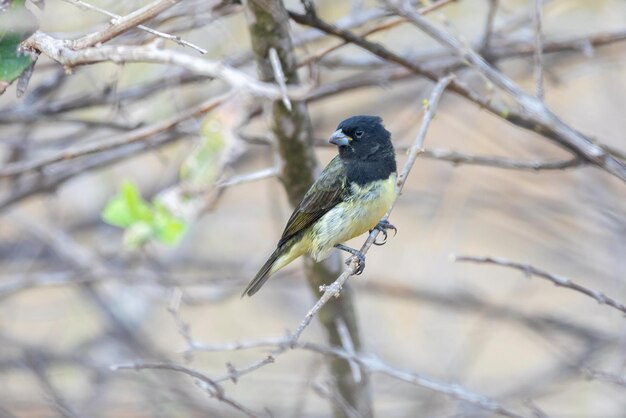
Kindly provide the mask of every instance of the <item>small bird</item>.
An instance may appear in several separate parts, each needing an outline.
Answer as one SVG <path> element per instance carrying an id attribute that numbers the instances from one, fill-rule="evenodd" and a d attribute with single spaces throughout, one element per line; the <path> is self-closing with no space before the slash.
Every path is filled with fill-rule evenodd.
<path id="1" fill-rule="evenodd" d="M 329 139 L 330 143 L 338 146 L 339 155 L 332 159 L 305 195 L 289 219 L 275 250 L 241 295 L 251 296 L 259 290 L 271 275 L 301 255 L 308 253 L 317 261 L 326 258 L 334 247 L 350 253 L 358 258 L 359 263 L 355 273 L 360 275 L 365 265 L 364 253 L 341 244 L 346 241 L 376 228 L 383 233 L 384 240 L 375 244 L 380 245 L 385 243 L 388 229 L 398 231 L 389 222 L 379 222 L 391 205 L 396 195 L 395 189 L 397 173 L 394 149 L 390 139 L 391 134 L 384 128 L 381 117 L 360 115 L 343 120 Z"/>

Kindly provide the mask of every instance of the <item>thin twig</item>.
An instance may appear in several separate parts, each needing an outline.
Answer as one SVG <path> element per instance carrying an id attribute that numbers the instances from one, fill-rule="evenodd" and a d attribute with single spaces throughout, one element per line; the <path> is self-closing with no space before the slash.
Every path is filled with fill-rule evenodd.
<path id="1" fill-rule="evenodd" d="M 292 337 L 288 336 L 278 340 L 262 340 L 239 343 L 206 346 L 202 344 L 196 343 L 196 351 L 217 351 L 221 348 L 228 351 L 259 347 L 275 347 L 277 352 L 283 352 L 287 347 L 316 352 L 321 354 L 333 356 L 357 363 L 361 367 L 369 373 L 378 373 L 422 387 L 471 404 L 500 415 L 515 418 L 519 418 L 523 416 L 506 408 L 496 401 L 483 395 L 473 392 L 460 385 L 441 382 L 422 375 L 393 367 L 383 361 L 374 354 L 352 353 L 340 348 L 329 347 L 307 342 L 293 342 Z"/>
<path id="2" fill-rule="evenodd" d="M 287 87 L 286 83 L 285 76 L 278 54 L 275 48 L 269 48 L 269 58 L 272 68 L 274 72 L 274 78 L 280 88 L 283 95 L 281 99 L 287 110 L 291 113 L 292 107 L 291 102 L 287 94 Z"/>
<path id="3" fill-rule="evenodd" d="M 194 49 L 202 54 L 207 54 L 207 50 L 187 41 L 176 35 L 172 35 L 164 32 L 162 32 L 140 24 L 135 27 L 139 29 L 154 35 L 174 42 L 180 45 Z M 82 9 L 92 10 L 116 19 L 122 18 L 123 17 L 94 5 L 78 0 L 62 0 L 68 3 L 72 4 Z"/>
<path id="4" fill-rule="evenodd" d="M 184 111 L 165 120 L 149 126 L 139 128 L 123 134 L 116 137 L 94 143 L 89 143 L 71 148 L 50 156 L 46 156 L 32 161 L 17 162 L 6 166 L 0 170 L 0 178 L 14 175 L 34 170 L 38 170 L 44 167 L 52 164 L 93 154 L 125 146 L 134 142 L 142 141 L 155 135 L 172 129 L 181 123 L 187 120 L 204 114 L 214 109 L 226 101 L 233 96 L 233 91 L 216 97 L 213 97 L 198 105 Z"/>
<path id="5" fill-rule="evenodd" d="M 574 158 L 565 160 L 545 161 L 527 161 L 504 157 L 498 157 L 475 155 L 461 153 L 444 149 L 428 149 L 423 152 L 423 157 L 444 161 L 448 161 L 456 165 L 461 164 L 476 165 L 507 169 L 538 171 L 545 170 L 562 170 L 577 167 L 582 167 L 586 165 L 584 161 L 578 158 Z"/>
<path id="6" fill-rule="evenodd" d="M 182 0 L 157 0 L 123 17 L 118 16 L 105 28 L 101 30 L 84 36 L 70 42 L 72 49 L 82 49 L 103 43 L 136 26 L 156 16 L 162 12 L 173 6 Z"/>
<path id="7" fill-rule="evenodd" d="M 435 27 L 429 22 L 425 22 L 422 16 L 409 9 L 402 8 L 398 13 L 427 26 L 429 34 L 441 41 L 468 62 L 474 64 L 479 61 L 481 70 L 489 69 L 489 76 L 494 75 L 498 80 L 497 86 L 503 80 L 507 88 L 520 92 L 516 97 L 519 105 L 526 109 L 522 112 L 517 112 L 501 104 L 496 103 L 470 89 L 460 80 L 453 81 L 449 89 L 475 103 L 511 123 L 549 138 L 559 145 L 577 154 L 623 180 L 626 181 L 626 161 L 621 160 L 606 149 L 562 122 L 558 117 L 546 109 L 541 101 L 524 93 L 509 79 L 489 66 L 483 59 L 465 45 Z M 380 44 L 368 41 L 346 30 L 339 28 L 320 19 L 315 15 L 290 12 L 290 15 L 296 22 L 316 28 L 326 33 L 334 35 L 369 51 L 384 60 L 403 66 L 418 75 L 424 76 L 432 80 L 438 80 L 437 74 L 398 54 L 391 51 Z M 390 4 L 391 8 L 398 9 L 394 4 Z"/>
<path id="8" fill-rule="evenodd" d="M 112 371 L 125 370 L 132 370 L 136 371 L 147 370 L 162 370 L 178 372 L 189 376 L 195 379 L 201 383 L 199 386 L 217 400 L 223 402 L 251 418 L 259 418 L 260 416 L 226 395 L 224 389 L 219 383 L 197 370 L 186 367 L 181 365 L 168 363 L 138 363 L 136 364 L 126 364 L 114 365 L 110 367 Z"/>
<path id="9" fill-rule="evenodd" d="M 489 0 L 489 8 L 487 18 L 485 24 L 485 29 L 479 50 L 485 54 L 490 49 L 494 26 L 495 19 L 497 12 L 499 4 L 499 0 Z"/>
<path id="10" fill-rule="evenodd" d="M 534 54 L 534 75 L 536 90 L 536 95 L 539 100 L 544 101 L 544 78 L 543 73 L 544 69 L 543 56 L 543 25 L 542 6 L 543 0 L 532 0 L 534 5 L 533 21 L 534 25 L 534 43 L 535 47 Z"/>
<path id="11" fill-rule="evenodd" d="M 620 386 L 626 388 L 626 375 L 618 375 L 601 371 L 595 370 L 588 368 L 583 368 L 582 371 L 585 376 L 589 379 L 596 380 L 603 382 L 609 383 Z"/>
<path id="12" fill-rule="evenodd" d="M 341 47 L 349 44 L 349 42 L 344 40 L 344 41 L 338 43 L 322 49 L 307 57 L 299 61 L 298 66 L 304 66 L 316 61 Z M 381 31 L 390 29 L 406 22 L 405 18 L 396 17 L 376 25 L 362 32 L 359 36 L 364 37 Z M 458 0 L 441 0 L 416 10 L 421 14 L 425 15 Z"/>
<path id="13" fill-rule="evenodd" d="M 463 58 L 495 85 L 510 95 L 525 112 L 538 122 L 547 126 L 558 135 L 563 143 L 590 161 L 626 182 L 626 162 L 621 160 L 610 154 L 602 147 L 594 143 L 570 126 L 565 123 L 549 109 L 545 105 L 541 100 L 524 92 L 521 88 L 508 77 L 493 67 L 467 45 L 448 33 L 438 28 L 432 23 L 403 3 L 386 0 L 386 4 L 397 13 L 407 19 L 431 37 Z"/>
<path id="14" fill-rule="evenodd" d="M 38 30 L 30 38 L 23 42 L 24 48 L 42 52 L 50 58 L 67 67 L 110 61 L 116 63 L 123 63 L 142 62 L 175 65 L 193 72 L 198 75 L 217 78 L 222 80 L 234 87 L 246 90 L 253 94 L 274 100 L 281 100 L 286 94 L 293 100 L 303 99 L 307 96 L 308 88 L 304 87 L 289 87 L 286 93 L 281 91 L 280 87 L 272 83 L 259 81 L 255 78 L 220 61 L 210 60 L 203 57 L 197 57 L 171 50 L 161 50 L 150 47 L 138 46 L 114 46 L 108 45 L 77 50 L 72 49 L 69 41 L 57 39 Z"/>
<path id="15" fill-rule="evenodd" d="M 454 261 L 461 262 L 468 262 L 484 264 L 492 264 L 505 267 L 513 268 L 521 271 L 528 276 L 533 276 L 540 277 L 552 282 L 557 286 L 570 289 L 588 296 L 596 300 L 598 303 L 612 307 L 626 314 L 626 305 L 623 304 L 607 296 L 601 292 L 593 290 L 578 284 L 565 277 L 552 274 L 536 268 L 528 264 L 524 264 L 501 258 L 493 257 L 463 256 L 454 256 Z"/>

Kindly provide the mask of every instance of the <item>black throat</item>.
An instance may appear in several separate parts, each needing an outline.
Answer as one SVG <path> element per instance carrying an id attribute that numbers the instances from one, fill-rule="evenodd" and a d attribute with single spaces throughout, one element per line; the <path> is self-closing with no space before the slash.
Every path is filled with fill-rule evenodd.
<path id="1" fill-rule="evenodd" d="M 396 164 L 395 157 L 393 149 L 387 152 L 380 153 L 374 158 L 361 159 L 341 158 L 346 168 L 348 184 L 355 184 L 362 186 L 375 181 L 384 180 L 388 179 L 391 174 L 396 173 Z"/>

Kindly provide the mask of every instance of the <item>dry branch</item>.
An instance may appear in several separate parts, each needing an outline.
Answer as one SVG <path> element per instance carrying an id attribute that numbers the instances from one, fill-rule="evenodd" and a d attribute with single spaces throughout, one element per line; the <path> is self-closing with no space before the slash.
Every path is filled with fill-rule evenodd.
<path id="1" fill-rule="evenodd" d="M 465 45 L 434 26 L 413 10 L 390 3 L 391 8 L 404 17 L 417 24 L 430 35 L 442 42 L 460 56 L 476 66 L 481 71 L 488 71 L 484 74 L 497 85 L 512 95 L 526 112 L 517 112 L 498 104 L 468 88 L 462 81 L 456 80 L 451 83 L 450 90 L 466 98 L 513 124 L 540 134 L 611 173 L 626 181 L 626 162 L 613 155 L 606 148 L 595 143 L 564 123 L 548 110 L 535 98 L 524 93 L 509 79 L 488 65 L 484 60 Z M 384 60 L 403 66 L 416 74 L 434 80 L 438 80 L 438 74 L 389 50 L 379 43 L 371 42 L 346 30 L 341 29 L 320 19 L 317 15 L 311 13 L 301 14 L 290 11 L 290 16 L 298 23 L 316 28 L 326 33 L 336 36 L 365 49 Z"/>
<path id="2" fill-rule="evenodd" d="M 182 0 L 157 0 L 123 17 L 117 17 L 105 28 L 101 30 L 84 36 L 78 39 L 71 41 L 70 46 L 74 49 L 82 49 L 106 42 L 126 31 L 137 26 L 173 6 Z"/>
<path id="3" fill-rule="evenodd" d="M 74 50 L 71 46 L 71 41 L 57 39 L 38 30 L 22 44 L 25 48 L 43 53 L 50 58 L 67 67 L 110 61 L 117 64 L 142 62 L 174 65 L 191 71 L 197 75 L 221 79 L 235 88 L 242 89 L 256 95 L 274 100 L 281 99 L 287 94 L 290 98 L 296 100 L 306 97 L 308 89 L 291 87 L 285 94 L 276 84 L 259 81 L 243 72 L 236 69 L 220 61 L 210 60 L 203 57 L 195 57 L 182 53 L 170 50 L 160 50 L 152 47 L 134 46 L 103 46 Z"/>
<path id="4" fill-rule="evenodd" d="M 165 39 L 175 42 L 180 45 L 189 47 L 203 54 L 207 54 L 207 50 L 180 38 L 179 36 L 169 34 L 153 29 L 141 24 L 135 26 L 136 28 Z M 115 24 L 119 23 L 122 16 L 112 13 L 97 6 L 78 0 L 62 0 L 68 3 L 75 5 L 80 8 L 95 11 L 106 15 L 115 19 Z M 171 3 L 179 2 L 181 0 L 176 0 Z M 124 18 L 128 18 L 132 15 L 128 15 Z M 139 11 L 132 13 L 135 14 Z M 74 41 L 78 42 L 79 40 Z"/>
<path id="5" fill-rule="evenodd" d="M 187 375 L 195 379 L 201 384 L 197 385 L 211 396 L 242 413 L 250 418 L 260 418 L 261 415 L 257 414 L 225 394 L 225 390 L 220 384 L 203 373 L 185 366 L 168 363 L 139 363 L 137 364 L 123 364 L 111 366 L 111 370 L 115 371 L 122 370 L 133 370 L 137 371 L 144 370 L 160 370 L 171 371 Z"/>
<path id="6" fill-rule="evenodd" d="M 156 135 L 170 130 L 176 127 L 181 123 L 192 118 L 203 115 L 213 110 L 233 96 L 232 92 L 227 93 L 216 97 L 213 97 L 198 105 L 186 110 L 163 121 L 155 123 L 149 126 L 139 128 L 112 138 L 101 141 L 86 144 L 67 149 L 57 154 L 43 157 L 32 161 L 18 162 L 8 165 L 0 169 L 0 178 L 23 173 L 34 170 L 39 170 L 49 165 L 98 153 L 122 147 L 132 143 L 145 140 Z"/>
<path id="7" fill-rule="evenodd" d="M 591 162 L 626 182 L 626 162 L 610 154 L 602 147 L 596 144 L 573 128 L 566 124 L 545 105 L 540 98 L 534 97 L 527 94 L 508 77 L 494 68 L 468 46 L 446 32 L 438 28 L 418 13 L 411 9 L 406 5 L 388 1 L 387 4 L 397 13 L 406 18 L 434 39 L 470 63 L 489 80 L 496 86 L 508 93 L 522 110 L 526 114 L 537 123 L 544 125 L 557 134 L 562 144 L 579 154 Z"/>
<path id="8" fill-rule="evenodd" d="M 574 282 L 570 279 L 565 277 L 552 274 L 534 267 L 528 264 L 524 264 L 508 260 L 503 258 L 491 257 L 463 256 L 454 256 L 454 260 L 458 262 L 468 262 L 484 264 L 491 264 L 515 269 L 521 271 L 530 277 L 535 276 L 548 280 L 557 286 L 570 289 L 588 296 L 596 300 L 598 303 L 609 306 L 626 314 L 626 306 L 601 292 L 587 288 Z"/>

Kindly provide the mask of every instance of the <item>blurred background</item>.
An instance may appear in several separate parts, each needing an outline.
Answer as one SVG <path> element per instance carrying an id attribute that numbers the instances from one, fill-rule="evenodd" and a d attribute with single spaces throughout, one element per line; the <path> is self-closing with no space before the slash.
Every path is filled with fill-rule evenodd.
<path id="1" fill-rule="evenodd" d="M 164 371 L 111 370 L 111 366 L 142 361 L 176 361 L 218 378 L 228 372 L 227 363 L 240 368 L 266 356 L 270 349 L 184 353 L 189 339 L 206 344 L 272 339 L 294 330 L 315 301 L 303 278 L 301 261 L 294 262 L 251 299 L 238 296 L 274 248 L 291 210 L 275 173 L 277 156 L 269 135 L 267 119 L 257 113 L 264 100 L 239 93 L 208 114 L 189 118 L 169 129 L 150 129 L 226 91 L 226 85 L 168 65 L 100 63 L 68 69 L 41 55 L 26 92 L 17 99 L 15 83 L 0 98 L 0 165 L 21 170 L 0 176 L 0 417 L 235 417 L 242 413 L 209 397 L 186 376 Z M 592 166 L 538 170 L 451 163 L 428 154 L 419 157 L 390 218 L 399 234 L 368 253 L 365 274 L 350 278 L 364 352 L 375 352 L 390 365 L 471 389 L 532 416 L 569 417 L 626 417 L 626 387 L 593 373 L 624 376 L 626 364 L 626 326 L 624 315 L 583 295 L 505 267 L 454 262 L 452 255 L 495 256 L 526 263 L 626 302 L 626 188 L 620 180 Z M 572 127 L 621 152 L 626 152 L 626 46 L 622 41 L 593 46 L 584 40 L 597 34 L 625 33 L 626 3 L 622 0 L 552 0 L 543 2 L 544 41 L 573 41 L 572 49 L 544 55 L 546 104 Z M 337 153 L 322 143 L 343 118 L 356 114 L 381 115 L 397 149 L 399 167 L 420 126 L 422 107 L 434 84 L 410 75 L 354 46 L 346 46 L 301 69 L 302 82 L 322 93 L 308 102 L 321 167 Z M 425 148 L 538 163 L 569 160 L 571 155 L 543 137 L 518 128 L 451 93 L 445 93 L 426 138 Z M 227 394 L 263 417 L 325 417 L 331 414 L 327 390 L 331 380 L 320 354 L 294 350 L 277 357 L 275 362 L 232 382 L 222 382 Z M 256 77 L 245 16 L 241 4 L 185 0 L 145 24 L 207 49 L 207 58 L 225 61 Z M 379 417 L 491 417 L 488 412 L 388 377 L 375 375 L 372 382 L 374 412 Z M 61 39 L 73 39 L 104 26 L 108 17 L 63 1 L 47 0 L 44 11 L 27 4 L 39 23 L 39 30 Z M 471 45 L 481 45 L 492 1 L 458 0 L 428 15 L 431 20 Z M 499 0 L 490 41 L 494 49 L 533 44 L 532 3 L 520 0 Z M 369 37 L 402 54 L 432 60 L 454 57 L 415 27 L 405 24 Z M 348 21 L 380 6 L 377 2 L 315 1 L 320 16 L 329 21 Z M 534 91 L 532 55 L 514 55 L 493 63 L 529 93 Z M 338 42 L 291 23 L 300 60 Z M 79 157 L 46 162 L 47 158 L 113 139 L 127 143 Z M 459 68 L 457 77 L 497 99 L 502 95 L 470 68 Z M 125 16 L 146 2 L 91 1 L 92 5 Z M 109 43 L 134 45 L 155 43 L 151 35 L 133 28 Z M 142 195 L 143 223 L 126 219 L 125 204 Z M 325 336 L 315 320 L 301 338 L 323 344 Z M 195 50 L 161 39 L 166 48 L 200 56 Z M 299 2 L 288 2 L 286 7 L 301 10 Z M 42 161 L 36 168 L 18 165 Z M 348 244 L 359 247 L 363 236 Z"/>

